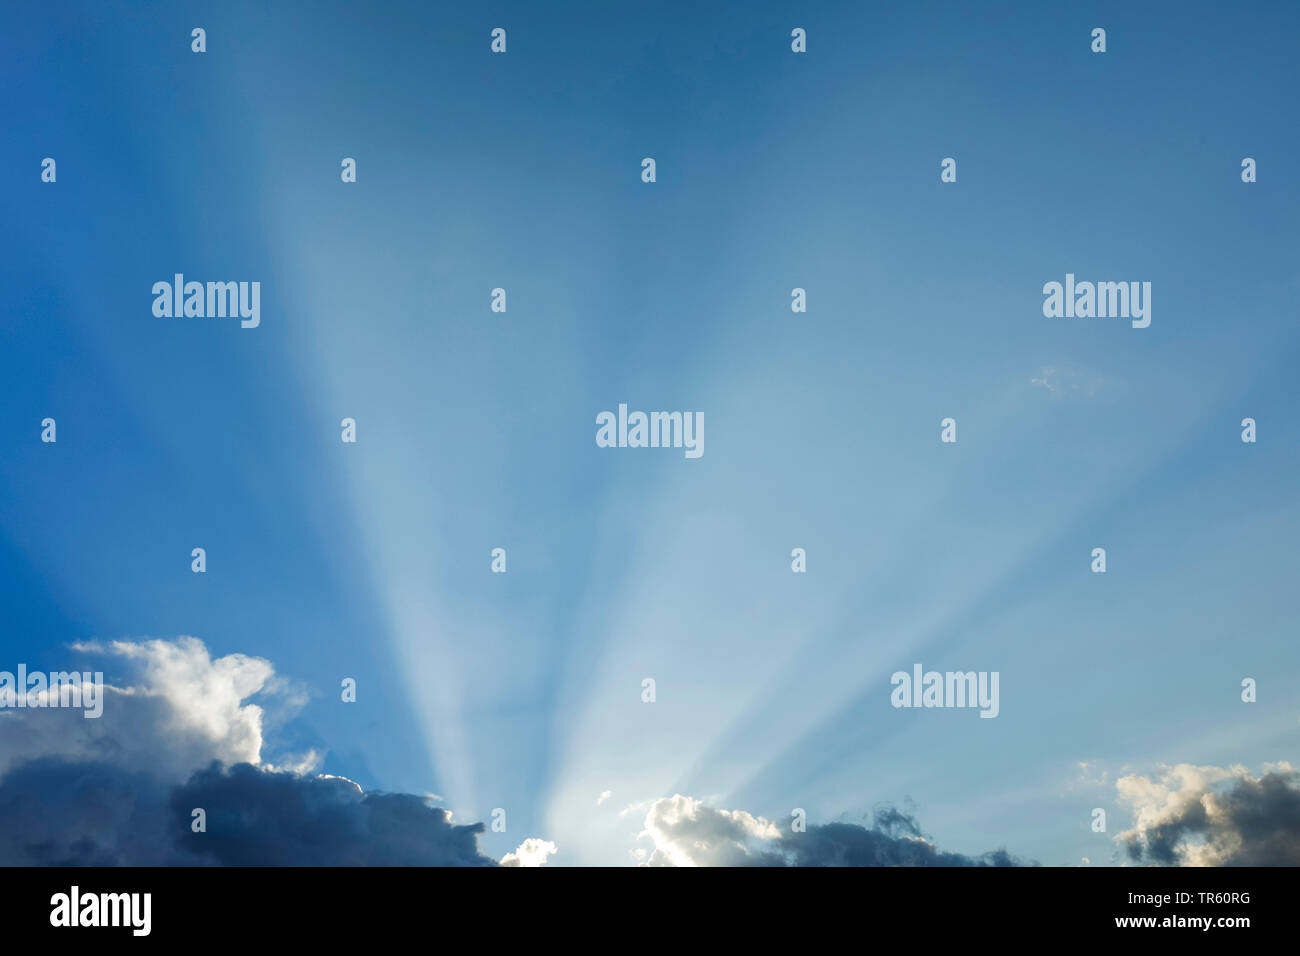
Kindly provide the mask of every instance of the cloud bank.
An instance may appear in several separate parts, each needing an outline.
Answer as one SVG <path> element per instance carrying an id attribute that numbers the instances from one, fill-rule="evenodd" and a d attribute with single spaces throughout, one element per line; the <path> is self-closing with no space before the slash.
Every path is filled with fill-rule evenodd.
<path id="1" fill-rule="evenodd" d="M 457 825 L 431 796 L 367 791 L 346 778 L 316 773 L 320 755 L 286 753 L 267 760 L 267 727 L 302 704 L 304 695 L 263 659 L 234 653 L 214 660 L 200 640 L 188 638 L 78 645 L 77 650 L 113 658 L 131 673 L 122 686 L 104 685 L 104 716 L 86 720 L 79 709 L 0 710 L 0 865 L 173 865 L 542 866 L 558 851 L 553 842 L 529 837 L 498 863 L 480 852 L 477 841 L 484 824 Z M 1116 780 L 1118 797 L 1133 810 L 1134 826 L 1115 836 L 1129 862 L 1157 865 L 1234 866 L 1300 866 L 1300 773 L 1285 762 L 1259 770 L 1178 764 L 1147 776 L 1131 774 Z M 741 809 L 721 809 L 679 793 L 631 808 L 646 813 L 633 856 L 646 866 L 1025 866 L 1002 848 L 974 856 L 942 850 L 922 832 L 915 818 L 895 808 L 877 810 L 868 826 L 843 822 L 807 826 L 801 833 Z M 195 809 L 203 810 L 204 827 L 195 828 Z"/>
<path id="2" fill-rule="evenodd" d="M 716 809 L 695 798 L 679 794 L 650 803 L 640 837 L 654 844 L 648 855 L 642 854 L 641 865 L 650 866 L 1017 866 L 1026 864 L 1000 849 L 974 857 L 940 850 L 924 836 L 914 818 L 892 807 L 876 811 L 870 827 L 848 823 L 809 825 L 804 832 L 796 832 L 787 824 L 783 829 L 770 821 L 742 810 Z"/>

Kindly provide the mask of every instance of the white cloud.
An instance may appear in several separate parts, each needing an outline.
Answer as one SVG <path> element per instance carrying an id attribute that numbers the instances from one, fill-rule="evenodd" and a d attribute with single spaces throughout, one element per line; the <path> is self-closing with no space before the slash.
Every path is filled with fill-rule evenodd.
<path id="1" fill-rule="evenodd" d="M 297 774 L 307 774 L 317 770 L 323 764 L 324 754 L 314 749 L 310 749 L 303 754 L 287 754 L 274 763 L 264 762 L 260 766 L 269 771 L 291 772 Z M 335 775 L 319 774 L 323 777 L 332 778 Z M 354 782 L 349 780 L 348 782 L 358 786 Z"/>
<path id="2" fill-rule="evenodd" d="M 549 856 L 557 852 L 557 848 L 555 843 L 537 838 L 528 838 L 514 851 L 505 855 L 500 862 L 502 866 L 525 867 L 539 867 L 545 864 Z"/>
<path id="3" fill-rule="evenodd" d="M 782 835 L 774 823 L 741 810 L 720 810 L 707 805 L 701 800 L 678 794 L 651 802 L 639 838 L 652 840 L 654 848 L 642 865 L 653 866 L 724 866 L 744 864 L 755 853 L 768 853 L 774 848 L 769 841 L 778 841 Z"/>
<path id="4" fill-rule="evenodd" d="M 596 802 L 597 806 L 603 804 L 612 794 L 612 790 L 604 790 L 598 797 Z"/>
<path id="5" fill-rule="evenodd" d="M 132 672 L 124 687 L 105 683 L 102 717 L 89 719 L 73 708 L 4 711 L 5 731 L 0 736 L 0 774 L 22 760 L 48 755 L 84 761 L 108 761 L 119 767 L 179 779 L 215 760 L 230 764 L 244 762 L 262 766 L 264 708 L 246 701 L 257 693 L 291 707 L 302 699 L 287 683 L 276 678 L 270 661 L 237 653 L 213 659 L 201 640 L 182 636 L 174 641 L 155 640 L 73 644 L 74 651 L 120 659 Z M 294 769 L 315 767 L 320 755 L 310 753 L 284 759 Z"/>

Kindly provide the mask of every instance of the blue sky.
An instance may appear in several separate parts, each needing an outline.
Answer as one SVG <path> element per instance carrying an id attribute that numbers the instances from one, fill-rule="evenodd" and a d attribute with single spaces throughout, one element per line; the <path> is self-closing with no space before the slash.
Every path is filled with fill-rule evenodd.
<path id="1" fill-rule="evenodd" d="M 625 863 L 638 826 L 621 808 L 680 792 L 783 822 L 799 806 L 815 821 L 856 820 L 883 803 L 907 803 L 942 847 L 969 854 L 999 846 L 1046 863 L 1108 862 L 1112 844 L 1088 828 L 1094 805 L 1123 818 L 1113 780 L 1167 763 L 1255 766 L 1296 757 L 1295 553 L 1297 224 L 1294 7 L 1191 4 L 861 8 L 764 4 L 568 5 L 257 5 L 30 5 L 6 26 L 1 355 L 6 400 L 0 413 L 0 659 L 60 670 L 74 641 L 198 636 L 212 652 L 260 655 L 313 695 L 279 740 L 326 751 L 323 769 L 380 790 L 439 794 L 461 821 L 508 809 L 509 831 L 479 838 L 494 858 L 530 835 L 557 842 L 556 863 Z M 891 708 L 889 674 L 912 666 L 1001 672 L 1001 715 Z M 704 412 L 705 455 L 596 448 L 595 414 L 619 406 Z M 179 272 L 194 280 L 260 280 L 262 324 L 155 318 L 150 286 Z M 1043 317 L 1041 287 L 1065 277 L 1152 282 L 1152 323 Z M 491 548 L 507 548 L 509 573 L 489 573 Z M 957 419 L 959 442 L 939 443 L 939 420 Z M 807 549 L 808 574 L 790 573 L 791 548 Z M 357 420 L 358 444 L 339 442 L 341 418 Z M 38 441 L 43 417 L 58 420 L 58 443 Z M 1092 27 L 1107 28 L 1108 52 L 1089 52 Z M 208 573 L 190 573 L 191 548 L 207 549 Z M 1258 703 L 1240 701 L 1242 677 L 1259 680 Z M 339 701 L 342 677 L 358 680 L 358 702 Z M 496 26 L 509 31 L 506 55 L 488 51 Z M 790 53 L 794 26 L 808 30 L 808 53 Z M 958 182 L 939 182 L 942 158 L 957 159 Z M 341 158 L 357 159 L 358 182 L 340 182 Z M 1259 182 L 1240 182 L 1244 156 L 1258 160 Z M 39 181 L 44 156 L 58 160 L 57 183 Z M 1258 443 L 1239 441 L 1245 416 L 1258 420 Z M 1107 574 L 1088 571 L 1096 546 L 1107 548 Z M 206 28 L 208 52 L 190 52 L 192 27 Z M 508 312 L 489 311 L 492 288 L 507 289 Z M 640 181 L 642 157 L 657 159 L 657 183 Z M 807 289 L 808 312 L 790 312 L 793 287 Z M 642 678 L 657 680 L 657 702 L 641 703 Z"/>

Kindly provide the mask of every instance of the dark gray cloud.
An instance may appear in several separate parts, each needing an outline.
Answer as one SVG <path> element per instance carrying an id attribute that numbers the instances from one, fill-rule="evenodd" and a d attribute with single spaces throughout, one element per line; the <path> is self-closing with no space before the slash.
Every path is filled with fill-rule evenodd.
<path id="1" fill-rule="evenodd" d="M 791 865 L 802 866 L 1021 866 L 1026 864 L 1002 849 L 971 856 L 940 850 L 922 834 L 916 819 L 895 808 L 876 812 L 871 828 L 849 823 L 834 823 L 810 826 L 804 834 L 791 833 L 783 836 L 781 843 Z"/>
<path id="2" fill-rule="evenodd" d="M 99 866 L 138 865 L 166 865 L 178 862 L 169 830 L 168 789 L 153 775 L 104 763 L 71 761 L 61 757 L 48 757 L 21 763 L 0 778 L 0 865 Z"/>
<path id="3" fill-rule="evenodd" d="M 496 865 L 478 852 L 477 837 L 484 825 L 453 825 L 445 811 L 412 794 L 366 792 L 344 778 L 269 771 L 245 763 L 227 767 L 216 764 L 193 774 L 183 785 L 170 785 L 155 776 L 106 764 L 44 757 L 15 767 L 0 780 L 0 865 L 174 865 L 264 865 L 465 866 Z M 206 832 L 192 831 L 193 809 L 206 812 Z"/>
<path id="4" fill-rule="evenodd" d="M 1283 764 L 1256 777 L 1241 770 L 1207 773 L 1218 768 L 1191 768 L 1184 765 L 1165 774 L 1163 785 L 1143 778 L 1128 778 L 1130 798 L 1139 811 L 1139 825 L 1120 835 L 1120 842 L 1131 862 L 1165 865 L 1197 864 L 1223 866 L 1300 866 L 1300 774 Z M 1144 807 L 1155 805 L 1159 800 L 1159 810 L 1142 814 Z M 1226 788 L 1220 784 L 1225 778 L 1232 781 Z"/>
<path id="5" fill-rule="evenodd" d="M 215 765 L 198 773 L 171 794 L 170 802 L 174 820 L 179 821 L 182 847 L 188 854 L 225 865 L 494 866 L 496 861 L 479 854 L 476 835 L 484 831 L 484 824 L 453 825 L 449 813 L 412 794 L 367 792 L 345 778 L 266 771 L 243 763 L 227 769 Z M 189 823 L 196 806 L 206 810 L 206 833 L 194 833 Z"/>

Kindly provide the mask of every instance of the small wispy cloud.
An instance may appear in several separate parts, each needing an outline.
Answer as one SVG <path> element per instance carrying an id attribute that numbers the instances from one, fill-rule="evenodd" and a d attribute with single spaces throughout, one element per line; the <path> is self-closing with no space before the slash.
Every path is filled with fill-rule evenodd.
<path id="1" fill-rule="evenodd" d="M 1084 789 L 1092 789 L 1107 788 L 1111 781 L 1111 771 L 1095 760 L 1079 760 L 1074 765 L 1073 772 L 1064 785 L 1064 792 L 1071 792 Z"/>
<path id="2" fill-rule="evenodd" d="M 1112 383 L 1104 376 L 1081 367 L 1063 363 L 1055 364 L 1041 367 L 1037 373 L 1030 378 L 1029 383 L 1032 387 L 1042 390 L 1054 398 L 1092 399 L 1097 397 L 1110 388 Z"/>

